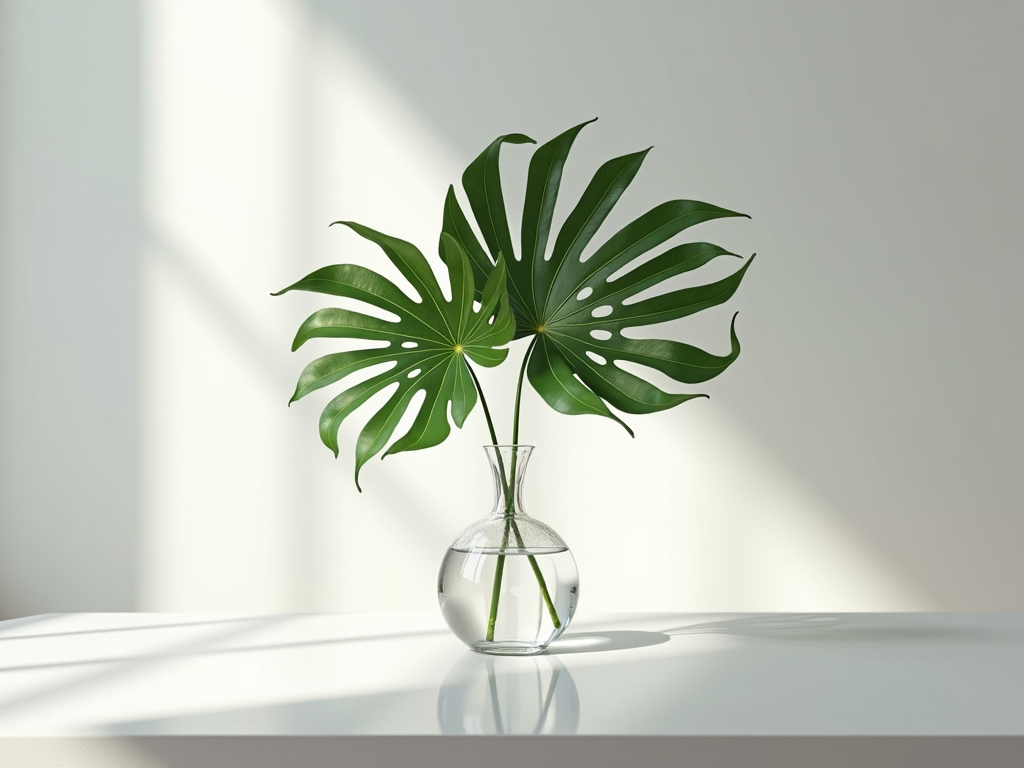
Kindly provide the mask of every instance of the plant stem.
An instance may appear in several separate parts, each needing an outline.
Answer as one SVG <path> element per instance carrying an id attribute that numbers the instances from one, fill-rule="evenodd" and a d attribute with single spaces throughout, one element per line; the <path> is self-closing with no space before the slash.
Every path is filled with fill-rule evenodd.
<path id="1" fill-rule="evenodd" d="M 527 351 L 522 364 L 518 380 L 514 409 L 512 439 L 512 445 L 518 445 L 521 396 L 524 378 L 528 361 L 536 343 L 537 337 L 535 336 Z M 518 451 L 512 453 L 509 481 L 511 485 L 511 493 L 506 493 L 506 515 L 512 514 L 514 510 L 515 495 L 518 485 L 516 471 L 517 467 Z"/>
<path id="2" fill-rule="evenodd" d="M 523 384 L 528 362 L 537 343 L 539 336 L 534 336 L 524 358 L 519 375 L 514 410 L 512 440 L 513 444 L 518 444 L 521 396 Z"/>
<path id="3" fill-rule="evenodd" d="M 518 451 L 513 451 L 509 475 L 506 480 L 504 463 L 500 451 L 496 451 L 501 485 L 505 502 L 505 522 L 500 553 L 497 558 L 486 637 L 486 641 L 493 642 L 500 597 L 500 588 L 503 576 L 505 556 L 504 552 L 508 547 L 510 531 L 514 533 L 519 549 L 525 549 L 525 544 L 515 521 L 515 496 L 518 491 L 517 465 Z M 527 350 L 519 375 L 514 410 L 512 444 L 518 446 L 518 440 L 522 389 L 528 361 L 537 342 L 536 335 Z M 544 576 L 534 555 L 528 554 L 528 559 L 537 581 L 545 604 L 556 629 L 562 626 L 550 596 Z M 481 385 L 469 361 L 463 358 L 479 396 L 493 445 L 499 445 L 492 418 Z"/>
<path id="4" fill-rule="evenodd" d="M 529 360 L 540 336 L 534 336 L 524 358 L 519 375 L 514 409 L 512 441 L 516 446 L 519 442 L 519 431 L 521 398 L 525 374 Z M 539 585 L 543 599 L 556 629 L 562 626 L 550 596 L 545 579 L 534 555 L 530 554 L 528 560 Z M 513 495 L 518 492 L 516 470 L 517 453 L 513 453 L 512 466 L 510 481 L 513 485 Z M 513 516 L 510 522 L 519 547 L 525 549 L 524 543 L 515 520 Z"/>
<path id="5" fill-rule="evenodd" d="M 504 567 L 505 555 L 500 553 L 497 557 L 494 580 L 492 588 L 491 604 L 485 640 L 493 643 L 500 595 L 500 590 Z M 506 518 L 505 527 L 503 535 L 501 550 L 503 553 L 508 544 L 509 527 L 508 518 Z"/>
<path id="6" fill-rule="evenodd" d="M 497 445 L 498 441 L 489 408 L 486 401 L 481 385 L 473 369 L 468 360 L 464 357 L 464 361 L 473 381 L 481 402 L 490 436 L 493 444 Z"/>
<path id="7" fill-rule="evenodd" d="M 561 627 L 561 623 L 548 591 L 545 578 L 542 573 L 534 555 L 530 554 L 528 560 L 536 578 L 541 591 L 542 597 L 555 627 L 557 629 Z M 519 548 L 525 548 L 522 537 L 513 517 L 511 521 L 512 530 L 518 542 Z"/>
<path id="8" fill-rule="evenodd" d="M 505 477 L 504 463 L 500 451 L 495 450 L 499 467 L 499 476 L 503 492 L 503 498 L 506 499 L 505 526 L 502 540 L 501 553 L 498 554 L 492 591 L 491 603 L 485 640 L 489 642 L 493 642 L 500 596 L 500 588 L 503 575 L 505 555 L 503 553 L 507 547 L 509 534 L 509 514 L 506 501 L 510 498 L 508 484 Z M 488 428 L 493 445 L 498 446 L 498 441 L 492 418 L 480 383 L 469 361 L 465 360 L 466 365 L 478 393 L 483 409 Z"/>

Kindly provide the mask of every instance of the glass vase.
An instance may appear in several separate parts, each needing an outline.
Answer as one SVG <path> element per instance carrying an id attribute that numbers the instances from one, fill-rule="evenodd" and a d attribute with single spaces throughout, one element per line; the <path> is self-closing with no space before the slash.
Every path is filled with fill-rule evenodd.
<path id="1" fill-rule="evenodd" d="M 490 514 L 461 532 L 446 553 L 439 572 L 438 596 L 442 614 L 453 633 L 474 651 L 502 655 L 529 655 L 541 652 L 566 629 L 576 609 L 579 578 L 574 560 L 564 540 L 549 526 L 527 515 L 523 506 L 523 480 L 533 446 L 521 445 L 485 446 L 494 484 L 494 506 Z"/>

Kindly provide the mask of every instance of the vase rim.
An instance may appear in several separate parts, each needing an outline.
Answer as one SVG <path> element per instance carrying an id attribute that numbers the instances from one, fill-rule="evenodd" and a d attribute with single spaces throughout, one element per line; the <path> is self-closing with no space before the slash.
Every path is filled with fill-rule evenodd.
<path id="1" fill-rule="evenodd" d="M 511 444 L 486 444 L 481 447 L 486 448 L 535 448 L 535 445 L 531 444 L 527 444 L 521 443 L 515 444 L 509 443 Z"/>

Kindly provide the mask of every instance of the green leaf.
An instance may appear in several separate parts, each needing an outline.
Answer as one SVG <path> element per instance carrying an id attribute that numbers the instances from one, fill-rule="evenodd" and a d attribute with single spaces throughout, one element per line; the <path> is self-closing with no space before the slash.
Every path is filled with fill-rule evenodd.
<path id="1" fill-rule="evenodd" d="M 503 143 L 518 144 L 535 143 L 533 139 L 521 134 L 509 134 L 498 138 L 490 145 L 469 165 L 463 175 L 462 180 L 482 234 L 492 255 L 496 258 L 499 253 L 503 254 L 507 262 L 511 261 L 514 257 L 500 181 L 499 158 L 500 148 Z"/>
<path id="2" fill-rule="evenodd" d="M 351 222 L 334 222 L 343 224 L 378 245 L 414 288 L 418 297 L 412 298 L 392 282 L 370 269 L 348 263 L 321 268 L 273 296 L 294 290 L 309 291 L 358 300 L 399 317 L 393 321 L 342 308 L 319 309 L 302 323 L 293 342 L 293 351 L 312 338 L 347 338 L 388 342 L 385 347 L 351 350 L 322 356 L 308 364 L 302 372 L 290 402 L 372 366 L 387 366 L 363 381 L 348 387 L 327 404 L 320 417 L 320 439 L 338 456 L 338 432 L 345 419 L 376 394 L 391 390 L 387 400 L 369 419 L 357 438 L 355 472 L 357 488 L 360 470 L 369 459 L 386 448 L 384 455 L 427 448 L 443 442 L 450 433 L 449 415 L 460 429 L 478 399 L 465 357 L 487 367 L 498 365 L 508 354 L 504 346 L 514 337 L 515 323 L 508 299 L 504 259 L 488 264 L 486 279 L 481 275 L 480 306 L 474 309 L 477 285 L 469 255 L 455 238 L 443 233 L 440 246 L 449 274 L 451 300 L 446 300 L 426 259 L 414 245 Z M 392 441 L 397 425 L 420 391 L 425 395 L 407 432 Z"/>
<path id="3" fill-rule="evenodd" d="M 528 364 L 527 374 L 534 387 L 555 410 L 569 415 L 592 414 L 605 416 L 618 421 L 633 435 L 632 430 L 609 410 L 601 398 L 585 386 L 575 377 L 573 368 L 560 351 L 548 338 L 542 338 L 534 350 Z"/>
<path id="4" fill-rule="evenodd" d="M 555 208 L 565 163 L 574 141 L 588 120 L 535 149 L 530 163 L 522 220 L 520 257 L 516 259 L 508 231 L 498 160 L 501 144 L 529 141 L 520 135 L 501 136 L 473 161 L 463 176 L 464 191 L 484 242 L 482 246 L 451 187 L 446 198 L 442 233 L 455 239 L 469 256 L 478 281 L 489 275 L 504 256 L 510 305 L 516 322 L 516 338 L 538 336 L 526 371 L 532 386 L 554 410 L 568 414 L 594 414 L 612 418 L 630 430 L 611 409 L 629 413 L 648 413 L 663 410 L 704 394 L 669 394 L 622 365 L 637 365 L 658 371 L 685 385 L 703 382 L 726 370 L 741 352 L 732 321 L 729 352 L 719 356 L 678 341 L 630 338 L 625 331 L 687 316 L 730 300 L 754 258 L 726 278 L 704 285 L 669 291 L 661 289 L 665 280 L 698 268 L 721 256 L 737 256 L 716 245 L 704 242 L 682 243 L 653 256 L 651 252 L 691 226 L 710 220 L 746 215 L 695 200 L 673 200 L 654 207 L 590 249 L 598 230 L 636 176 L 649 150 L 620 156 L 602 164 L 565 219 L 548 254 Z"/>

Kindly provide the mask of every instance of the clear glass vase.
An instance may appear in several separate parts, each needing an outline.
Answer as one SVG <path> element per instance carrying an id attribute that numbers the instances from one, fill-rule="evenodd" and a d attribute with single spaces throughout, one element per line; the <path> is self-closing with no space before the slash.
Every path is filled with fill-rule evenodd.
<path id="1" fill-rule="evenodd" d="M 576 609 L 579 579 L 574 559 L 563 539 L 550 527 L 528 516 L 523 509 L 523 480 L 533 445 L 485 446 L 494 482 L 494 507 L 489 516 L 466 528 L 451 545 L 439 570 L 438 595 L 442 614 L 453 633 L 472 649 L 487 653 L 506 655 L 528 655 L 541 652 L 566 629 Z"/>

